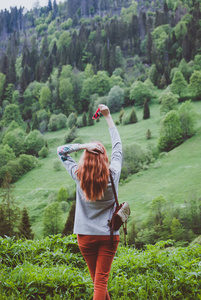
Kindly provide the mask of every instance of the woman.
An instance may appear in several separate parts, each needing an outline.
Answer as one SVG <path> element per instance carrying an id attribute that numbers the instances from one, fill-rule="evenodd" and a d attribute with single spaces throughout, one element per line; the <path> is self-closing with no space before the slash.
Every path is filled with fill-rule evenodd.
<path id="1" fill-rule="evenodd" d="M 111 218 L 115 208 L 115 201 L 109 175 L 109 169 L 111 172 L 115 187 L 117 192 L 121 170 L 122 156 L 122 146 L 119 134 L 115 126 L 107 106 L 103 105 L 99 105 L 100 111 L 105 118 L 108 124 L 112 143 L 112 148 L 111 163 L 109 164 L 107 153 L 103 145 L 99 142 L 92 142 L 85 144 L 74 144 L 58 147 L 57 152 L 64 166 L 76 183 L 76 207 L 74 227 L 74 232 L 77 236 L 79 248 L 88 266 L 94 285 L 94 293 L 93 300 L 109 300 L 110 298 L 107 289 L 107 284 L 112 262 L 118 246 L 119 240 L 119 232 L 114 230 L 113 243 L 113 247 L 110 238 L 110 229 L 108 222 Z M 78 164 L 68 155 L 75 151 L 84 150 L 85 150 Z"/>

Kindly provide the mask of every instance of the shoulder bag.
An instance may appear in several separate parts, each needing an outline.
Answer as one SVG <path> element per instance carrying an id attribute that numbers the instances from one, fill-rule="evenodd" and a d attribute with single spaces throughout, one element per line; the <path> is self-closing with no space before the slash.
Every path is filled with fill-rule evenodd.
<path id="1" fill-rule="evenodd" d="M 111 219 L 112 220 L 108 220 L 108 223 L 110 227 L 111 241 L 112 245 L 113 243 L 113 233 L 114 229 L 116 232 L 123 224 L 124 238 L 124 242 L 126 246 L 127 225 L 127 220 L 130 214 L 130 208 L 128 203 L 126 202 L 121 203 L 123 204 L 119 204 L 115 187 L 111 172 L 110 170 L 110 178 L 114 195 L 116 204 L 116 207 Z"/>

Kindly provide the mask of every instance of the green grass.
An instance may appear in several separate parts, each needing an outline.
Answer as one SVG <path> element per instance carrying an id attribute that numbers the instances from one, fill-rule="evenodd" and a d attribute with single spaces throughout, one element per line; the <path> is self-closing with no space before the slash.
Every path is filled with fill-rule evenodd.
<path id="1" fill-rule="evenodd" d="M 198 119 L 198 129 L 196 135 L 157 161 L 159 167 L 155 168 L 154 164 L 147 170 L 131 176 L 128 180 L 119 186 L 119 202 L 126 201 L 130 204 L 133 218 L 143 220 L 149 211 L 150 202 L 157 196 L 161 194 L 164 196 L 167 202 L 174 206 L 183 205 L 193 194 L 200 198 L 201 190 L 201 171 L 201 157 L 200 153 L 201 145 L 201 118 Z M 67 129 L 45 134 L 45 137 L 48 141 L 50 152 L 47 158 L 40 160 L 41 166 L 31 171 L 25 175 L 16 183 L 15 194 L 16 199 L 21 207 L 26 206 L 32 221 L 34 234 L 39 239 L 42 235 L 42 215 L 44 208 L 48 203 L 48 195 L 53 192 L 59 190 L 62 186 L 67 187 L 71 190 L 75 188 L 74 183 L 62 165 L 60 171 L 56 171 L 53 167 L 53 162 L 57 159 L 56 148 L 64 143 L 64 137 L 68 130 Z M 156 102 L 155 104 L 150 105 L 151 118 L 147 120 L 142 120 L 143 112 L 142 108 L 137 108 L 136 110 L 139 122 L 131 125 L 118 125 L 118 129 L 122 140 L 123 146 L 130 144 L 136 143 L 140 145 L 144 148 L 150 144 L 157 144 L 157 140 L 159 135 L 159 127 L 162 117 L 159 111 L 159 106 Z M 110 156 L 111 152 L 111 142 L 107 124 L 102 116 L 99 121 L 94 126 L 78 129 L 78 134 L 83 142 L 95 140 L 103 142 Z M 201 102 L 194 102 L 197 113 L 201 114 Z M 146 138 L 146 132 L 150 128 L 152 137 L 149 141 Z M 115 113 L 113 116 L 114 121 L 118 120 L 119 113 Z M 73 154 L 74 159 L 78 161 L 80 153 Z M 67 217 L 67 213 L 64 213 L 62 219 L 63 225 Z M 132 108 L 128 108 L 124 111 L 129 113 Z"/>

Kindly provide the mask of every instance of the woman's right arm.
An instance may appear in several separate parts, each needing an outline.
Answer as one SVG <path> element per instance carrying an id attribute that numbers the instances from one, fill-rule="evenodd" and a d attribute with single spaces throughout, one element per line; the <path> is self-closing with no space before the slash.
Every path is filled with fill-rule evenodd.
<path id="1" fill-rule="evenodd" d="M 120 175 L 122 163 L 122 145 L 120 136 L 118 131 L 115 125 L 111 115 L 108 107 L 104 105 L 99 105 L 100 111 L 104 116 L 108 124 L 109 129 L 111 137 L 112 145 L 112 149 L 111 162 L 110 166 L 114 171 Z"/>

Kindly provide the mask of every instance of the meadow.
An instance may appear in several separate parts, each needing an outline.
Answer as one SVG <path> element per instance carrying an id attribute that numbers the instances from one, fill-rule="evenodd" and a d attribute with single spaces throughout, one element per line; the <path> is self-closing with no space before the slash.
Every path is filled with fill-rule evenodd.
<path id="1" fill-rule="evenodd" d="M 150 202 L 159 195 L 163 195 L 168 204 L 173 207 L 184 206 L 186 202 L 193 197 L 200 197 L 201 191 L 201 175 L 200 171 L 201 165 L 201 158 L 200 154 L 201 144 L 201 102 L 193 102 L 195 109 L 199 116 L 197 124 L 197 134 L 183 143 L 183 144 L 166 154 L 159 156 L 155 163 L 151 164 L 148 170 L 143 170 L 136 174 L 130 176 L 125 181 L 121 181 L 119 188 L 119 200 L 129 202 L 132 211 L 130 220 L 143 220 L 149 212 Z M 69 191 L 75 190 L 75 186 L 70 177 L 61 164 L 61 170 L 57 171 L 53 167 L 55 160 L 59 160 L 56 153 L 57 146 L 64 144 L 64 137 L 70 129 L 63 129 L 58 131 L 45 133 L 45 138 L 48 142 L 49 149 L 49 153 L 47 157 L 43 159 L 39 158 L 40 166 L 34 169 L 22 177 L 16 184 L 14 195 L 20 207 L 26 206 L 28 210 L 34 233 L 36 238 L 42 238 L 42 224 L 43 210 L 49 202 L 48 198 L 51 193 L 57 192 L 62 187 L 67 187 Z M 155 102 L 150 105 L 150 111 L 151 117 L 147 120 L 143 120 L 143 108 L 136 108 L 138 123 L 134 124 L 126 125 L 121 124 L 117 126 L 122 140 L 123 146 L 130 145 L 137 143 L 143 148 L 147 148 L 157 144 L 160 124 L 163 117 L 160 113 L 159 104 Z M 78 135 L 80 142 L 84 142 L 96 140 L 103 142 L 110 157 L 111 151 L 111 145 L 109 132 L 105 121 L 102 116 L 99 122 L 96 122 L 94 126 L 79 128 Z M 151 139 L 146 140 L 146 133 L 149 128 L 151 132 Z M 119 113 L 114 113 L 113 116 L 114 121 L 118 121 L 119 117 Z M 63 213 L 62 218 L 63 225 L 67 217 L 67 213 Z M 78 161 L 80 153 L 73 154 L 74 159 Z M 130 113 L 131 107 L 125 108 L 125 113 Z"/>
<path id="2" fill-rule="evenodd" d="M 40 240 L 28 240 L 24 241 L 20 240 L 16 241 L 12 238 L 0 238 L 1 271 L 0 274 L 0 300 L 17 300 L 38 299 L 51 300 L 65 299 L 72 300 L 81 300 L 92 299 L 93 295 L 93 284 L 83 258 L 79 251 L 75 236 L 70 236 L 63 238 L 57 235 Z M 131 299 L 136 300 L 152 299 L 157 300 L 182 300 L 186 299 L 193 300 L 197 300 L 201 299 L 200 291 L 201 287 L 200 257 L 201 249 L 201 245 L 193 245 L 185 248 L 179 247 L 175 248 L 172 239 L 165 242 L 161 241 L 155 245 L 149 245 L 146 250 L 142 251 L 125 247 L 119 247 L 115 256 L 112 266 L 108 283 L 108 290 L 112 299 L 123 300 Z"/>

